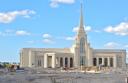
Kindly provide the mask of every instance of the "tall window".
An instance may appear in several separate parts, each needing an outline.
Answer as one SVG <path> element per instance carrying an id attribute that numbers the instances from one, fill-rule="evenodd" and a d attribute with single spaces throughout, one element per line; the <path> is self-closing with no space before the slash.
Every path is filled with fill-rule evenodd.
<path id="1" fill-rule="evenodd" d="M 80 40 L 80 53 L 85 53 L 85 40 L 86 39 L 82 38 Z"/>
<path id="2" fill-rule="evenodd" d="M 66 56 L 65 61 L 65 67 L 68 67 L 68 58 Z"/>
<path id="3" fill-rule="evenodd" d="M 104 60 L 104 66 L 107 67 L 108 65 L 108 59 L 106 57 Z"/>
<path id="4" fill-rule="evenodd" d="M 85 66 L 85 40 L 86 39 L 82 38 L 80 40 L 80 64 L 81 66 Z"/>
<path id="5" fill-rule="evenodd" d="M 41 66 L 41 60 L 38 60 L 38 67 Z"/>
<path id="6" fill-rule="evenodd" d="M 40 63 L 38 59 L 38 68 L 40 65 Z"/>
<path id="7" fill-rule="evenodd" d="M 73 67 L 73 58 L 70 58 L 70 67 Z"/>
<path id="8" fill-rule="evenodd" d="M 80 65 L 83 66 L 85 65 L 85 56 L 80 56 Z"/>
<path id="9" fill-rule="evenodd" d="M 63 58 L 61 56 L 60 61 L 60 67 L 63 67 Z"/>
<path id="10" fill-rule="evenodd" d="M 40 61 L 40 67 L 41 65 L 41 59 Z"/>
<path id="11" fill-rule="evenodd" d="M 113 58 L 110 58 L 110 67 L 113 67 Z"/>
<path id="12" fill-rule="evenodd" d="M 93 66 L 96 66 L 97 62 L 97 59 L 95 58 L 93 58 Z"/>
<path id="13" fill-rule="evenodd" d="M 102 58 L 99 58 L 99 64 L 102 64 Z"/>

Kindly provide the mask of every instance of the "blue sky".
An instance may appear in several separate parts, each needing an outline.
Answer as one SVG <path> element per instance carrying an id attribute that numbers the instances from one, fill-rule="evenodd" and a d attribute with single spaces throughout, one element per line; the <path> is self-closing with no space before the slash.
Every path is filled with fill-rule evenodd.
<path id="1" fill-rule="evenodd" d="M 36 48 L 57 48 L 70 47 L 73 43 L 74 37 L 76 33 L 77 29 L 78 24 L 79 26 L 80 5 L 80 0 L 19 0 L 1 0 L 0 3 L 0 61 L 17 62 L 19 62 L 19 52 L 21 48 L 27 48 L 31 47 Z M 85 1 L 84 2 L 84 17 L 85 29 L 88 35 L 88 40 L 91 44 L 91 47 L 95 48 L 124 49 L 128 49 L 128 10 L 127 12 L 128 4 L 127 6 L 128 0 L 87 0 Z"/>

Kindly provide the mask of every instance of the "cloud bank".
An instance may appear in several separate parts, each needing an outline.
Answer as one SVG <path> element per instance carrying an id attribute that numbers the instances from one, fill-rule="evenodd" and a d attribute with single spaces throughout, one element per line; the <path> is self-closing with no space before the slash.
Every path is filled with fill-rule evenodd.
<path id="1" fill-rule="evenodd" d="M 124 36 L 128 35 L 128 22 L 123 22 L 115 26 L 109 26 L 103 30 L 109 33 L 112 33 L 118 35 Z"/>
<path id="2" fill-rule="evenodd" d="M 84 30 L 87 32 L 91 31 L 92 30 L 91 26 L 87 26 L 83 28 L 85 29 Z M 79 27 L 74 27 L 72 31 L 74 32 L 78 32 Z"/>
<path id="3" fill-rule="evenodd" d="M 26 9 L 26 10 L 15 11 L 7 12 L 0 12 L 0 23 L 6 23 L 4 24 L 9 23 L 10 23 L 14 21 L 17 17 L 21 16 L 27 18 L 28 18 L 32 15 L 36 13 L 35 11 Z"/>
<path id="4" fill-rule="evenodd" d="M 50 5 L 52 8 L 55 8 L 59 6 L 59 4 L 71 4 L 75 3 L 75 0 L 51 0 Z"/>

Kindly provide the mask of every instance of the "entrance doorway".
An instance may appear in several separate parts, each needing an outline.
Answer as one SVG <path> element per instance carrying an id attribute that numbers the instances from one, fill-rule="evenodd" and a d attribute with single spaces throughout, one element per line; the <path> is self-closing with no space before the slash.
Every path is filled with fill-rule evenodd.
<path id="1" fill-rule="evenodd" d="M 48 61 L 47 59 L 48 63 L 48 68 L 51 68 L 52 66 L 52 56 L 48 56 Z"/>
<path id="2" fill-rule="evenodd" d="M 95 58 L 93 58 L 93 66 L 96 66 L 97 64 L 97 59 Z"/>

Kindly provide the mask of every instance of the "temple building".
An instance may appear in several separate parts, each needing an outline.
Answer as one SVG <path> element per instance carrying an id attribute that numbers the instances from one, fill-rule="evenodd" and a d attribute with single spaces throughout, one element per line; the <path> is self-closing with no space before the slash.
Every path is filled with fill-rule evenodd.
<path id="1" fill-rule="evenodd" d="M 81 6 L 80 21 L 79 25 L 79 29 L 76 36 L 75 41 L 75 43 L 71 46 L 73 47 L 67 48 L 22 48 L 20 51 L 20 66 L 23 67 L 34 67 L 51 68 L 67 67 L 70 68 L 80 68 L 78 67 L 83 66 L 87 67 L 103 65 L 104 67 L 108 67 L 119 68 L 126 67 L 126 50 L 124 49 L 95 49 L 91 47 L 90 48 L 90 44 L 87 39 L 87 35 L 84 29 L 83 13 L 82 4 Z"/>

